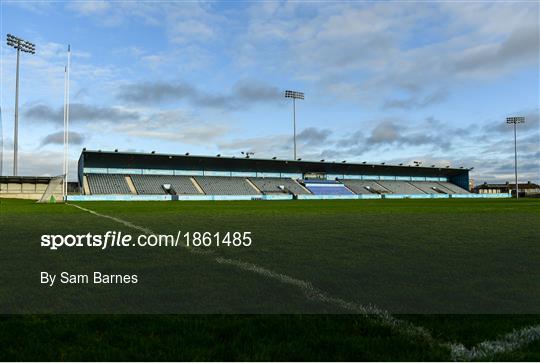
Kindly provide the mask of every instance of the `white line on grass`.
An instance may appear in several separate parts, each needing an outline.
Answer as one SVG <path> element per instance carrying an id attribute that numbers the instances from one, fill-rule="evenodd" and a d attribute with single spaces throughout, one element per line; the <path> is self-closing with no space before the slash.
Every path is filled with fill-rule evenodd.
<path id="1" fill-rule="evenodd" d="M 100 217 L 109 219 L 133 229 L 138 230 L 146 234 L 154 234 L 150 229 L 136 225 L 124 220 L 111 216 L 103 214 L 98 213 L 94 211 L 80 206 L 75 204 L 66 203 L 66 204 L 77 208 L 89 213 L 97 216 Z"/>
<path id="2" fill-rule="evenodd" d="M 309 299 L 324 302 L 338 307 L 376 320 L 382 325 L 393 329 L 400 333 L 403 333 L 409 336 L 419 337 L 429 342 L 435 342 L 430 334 L 426 329 L 414 325 L 410 322 L 394 318 L 389 312 L 381 309 L 373 305 L 363 305 L 347 301 L 343 299 L 330 296 L 325 292 L 313 286 L 311 282 L 302 280 L 283 274 L 275 272 L 251 263 L 244 262 L 239 260 L 217 257 L 213 260 L 221 264 L 227 264 L 238 268 L 245 271 L 253 272 L 271 279 L 277 280 L 285 284 L 291 285 L 299 288 Z"/>
<path id="3" fill-rule="evenodd" d="M 455 361 L 461 361 L 484 360 L 492 357 L 497 354 L 509 352 L 517 350 L 535 341 L 540 339 L 540 325 L 536 325 L 516 330 L 508 334 L 497 340 L 482 342 L 472 348 L 468 349 L 461 344 L 450 344 L 448 345 L 451 350 L 452 359 Z"/>
<path id="4" fill-rule="evenodd" d="M 98 213 L 94 211 L 80 206 L 75 204 L 67 203 L 66 204 L 77 208 L 94 215 L 100 217 L 109 219 L 133 229 L 140 231 L 147 235 L 156 234 L 148 228 L 136 225 L 130 222 L 111 216 L 103 214 Z M 193 253 L 198 254 L 210 254 L 214 251 L 207 250 L 194 249 L 185 245 L 181 244 L 181 246 L 186 248 Z"/>
<path id="5" fill-rule="evenodd" d="M 382 325 L 392 328 L 400 333 L 404 333 L 410 336 L 419 337 L 432 343 L 434 340 L 428 331 L 424 328 L 416 326 L 409 322 L 395 318 L 389 312 L 372 305 L 366 306 L 331 296 L 319 289 L 314 287 L 311 282 L 302 280 L 283 274 L 272 271 L 254 264 L 245 262 L 239 260 L 216 257 L 213 260 L 218 263 L 232 266 L 242 270 L 252 272 L 283 283 L 297 287 L 305 294 L 308 299 L 324 302 L 338 307 L 344 310 L 349 311 L 375 319 Z M 146 234 L 155 234 L 152 230 L 115 217 L 99 213 L 89 209 L 74 204 L 66 203 L 96 216 L 109 219 L 128 227 L 142 232 Z M 182 245 L 191 252 L 199 254 L 201 250 L 192 248 Z M 204 251 L 211 253 L 213 251 Z"/>
<path id="6" fill-rule="evenodd" d="M 416 326 L 409 322 L 395 318 L 387 311 L 372 305 L 366 306 L 331 296 L 325 292 L 313 286 L 311 282 L 299 279 L 267 269 L 251 263 L 244 262 L 239 260 L 220 257 L 216 257 L 212 260 L 218 263 L 233 266 L 244 271 L 252 272 L 298 288 L 310 299 L 324 302 L 378 321 L 381 325 L 392 328 L 396 332 L 412 337 L 419 337 L 430 343 L 437 343 L 426 328 Z M 540 324 L 513 331 L 497 340 L 489 341 L 484 341 L 469 349 L 460 343 L 438 343 L 444 347 L 450 349 L 452 360 L 457 361 L 486 360 L 497 354 L 512 352 L 540 339 Z M 115 217 L 93 211 L 75 204 L 65 203 L 99 217 L 110 219 L 125 226 L 142 232 L 146 234 L 155 234 L 152 230 Z M 183 246 L 191 252 L 197 254 L 212 254 L 212 251 L 206 251 Z"/>

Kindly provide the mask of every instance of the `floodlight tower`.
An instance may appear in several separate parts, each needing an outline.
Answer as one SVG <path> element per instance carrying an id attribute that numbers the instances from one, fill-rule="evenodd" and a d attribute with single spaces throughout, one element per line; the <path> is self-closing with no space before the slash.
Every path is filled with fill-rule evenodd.
<path id="1" fill-rule="evenodd" d="M 295 110 L 295 103 L 296 99 L 300 99 L 303 100 L 304 98 L 304 93 L 302 92 L 293 91 L 289 90 L 285 90 L 285 98 L 292 98 L 293 100 L 293 133 L 294 153 L 294 160 L 298 159 L 297 158 L 296 145 L 296 129 Z"/>
<path id="2" fill-rule="evenodd" d="M 17 50 L 16 73 L 15 105 L 14 118 L 14 149 L 13 174 L 15 177 L 18 173 L 18 106 L 19 84 L 19 65 L 20 53 L 21 51 L 26 53 L 35 54 L 35 44 L 29 42 L 20 38 L 14 36 L 10 34 L 7 34 L 7 45 L 16 49 Z"/>
<path id="3" fill-rule="evenodd" d="M 506 121 L 508 125 L 509 124 L 513 124 L 514 134 L 514 140 L 515 162 L 515 181 L 516 195 L 516 199 L 519 198 L 518 176 L 517 165 L 517 128 L 517 124 L 524 123 L 525 121 L 525 117 L 522 117 L 518 116 L 516 117 L 507 117 Z"/>

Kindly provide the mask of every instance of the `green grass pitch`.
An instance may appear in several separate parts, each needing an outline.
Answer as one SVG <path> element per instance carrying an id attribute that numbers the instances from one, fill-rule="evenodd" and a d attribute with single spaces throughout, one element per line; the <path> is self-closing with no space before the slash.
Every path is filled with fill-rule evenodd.
<path id="1" fill-rule="evenodd" d="M 9 360 L 450 360 L 450 350 L 441 343 L 450 342 L 472 347 L 486 340 L 495 340 L 513 330 L 539 324 L 540 280 L 540 199 L 463 200 L 298 201 L 208 202 L 89 202 L 77 205 L 162 233 L 174 233 L 179 229 L 186 231 L 252 231 L 253 246 L 246 248 L 211 247 L 212 258 L 182 249 L 173 254 L 167 249 L 151 249 L 147 257 L 160 263 L 145 265 L 149 269 L 184 268 L 171 283 L 183 285 L 184 311 L 205 314 L 89 315 L 3 315 L 0 319 L 0 359 Z M 116 230 L 139 234 L 127 226 L 64 204 L 46 205 L 26 201 L 0 200 L 0 272 L 3 276 L 39 263 L 49 255 L 38 248 L 40 234 L 100 232 Z M 432 341 L 409 335 L 381 324 L 375 319 L 358 315 L 323 302 L 312 301 L 296 288 L 273 278 L 215 263 L 216 256 L 245 262 L 307 282 L 330 296 L 361 304 L 374 304 L 389 311 L 397 318 L 429 330 Z M 516 350 L 491 356 L 494 360 L 540 360 L 540 341 L 536 341 Z M 112 251 L 96 256 L 77 251 L 75 256 L 97 264 L 126 267 L 126 256 Z M 5 304 L 16 288 L 17 280 L 0 284 L 0 304 Z M 78 260 L 66 259 L 63 266 L 76 268 Z M 132 249 L 127 256 L 132 257 L 142 250 Z M 492 314 L 497 308 L 507 313 Z"/>

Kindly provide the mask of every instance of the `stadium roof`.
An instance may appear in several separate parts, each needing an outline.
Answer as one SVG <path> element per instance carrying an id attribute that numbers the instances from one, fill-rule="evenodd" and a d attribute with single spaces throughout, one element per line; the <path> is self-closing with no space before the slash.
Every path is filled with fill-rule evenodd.
<path id="1" fill-rule="evenodd" d="M 302 161 L 237 157 L 227 157 L 146 153 L 98 151 L 83 150 L 78 163 L 90 168 L 119 168 L 142 169 L 185 170 L 241 171 L 252 172 L 270 172 L 293 173 L 323 172 L 329 174 L 351 174 L 374 175 L 415 176 L 451 177 L 466 174 L 470 169 L 460 168 L 402 166 L 374 164 L 310 161 Z"/>
<path id="2" fill-rule="evenodd" d="M 52 178 L 53 177 L 41 176 L 0 176 L 0 182 L 3 183 L 49 183 Z"/>

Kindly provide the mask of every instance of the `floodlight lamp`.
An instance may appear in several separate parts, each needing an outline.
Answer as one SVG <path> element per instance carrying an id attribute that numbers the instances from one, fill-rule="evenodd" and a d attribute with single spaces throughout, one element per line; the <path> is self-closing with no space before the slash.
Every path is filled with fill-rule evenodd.
<path id="1" fill-rule="evenodd" d="M 507 121 L 508 124 L 513 124 L 524 123 L 525 121 L 525 117 L 517 116 L 513 117 L 507 117 L 506 121 Z"/>
<path id="2" fill-rule="evenodd" d="M 302 92 L 294 91 L 290 90 L 286 90 L 285 93 L 285 97 L 287 98 L 300 99 L 304 99 L 304 93 Z"/>

